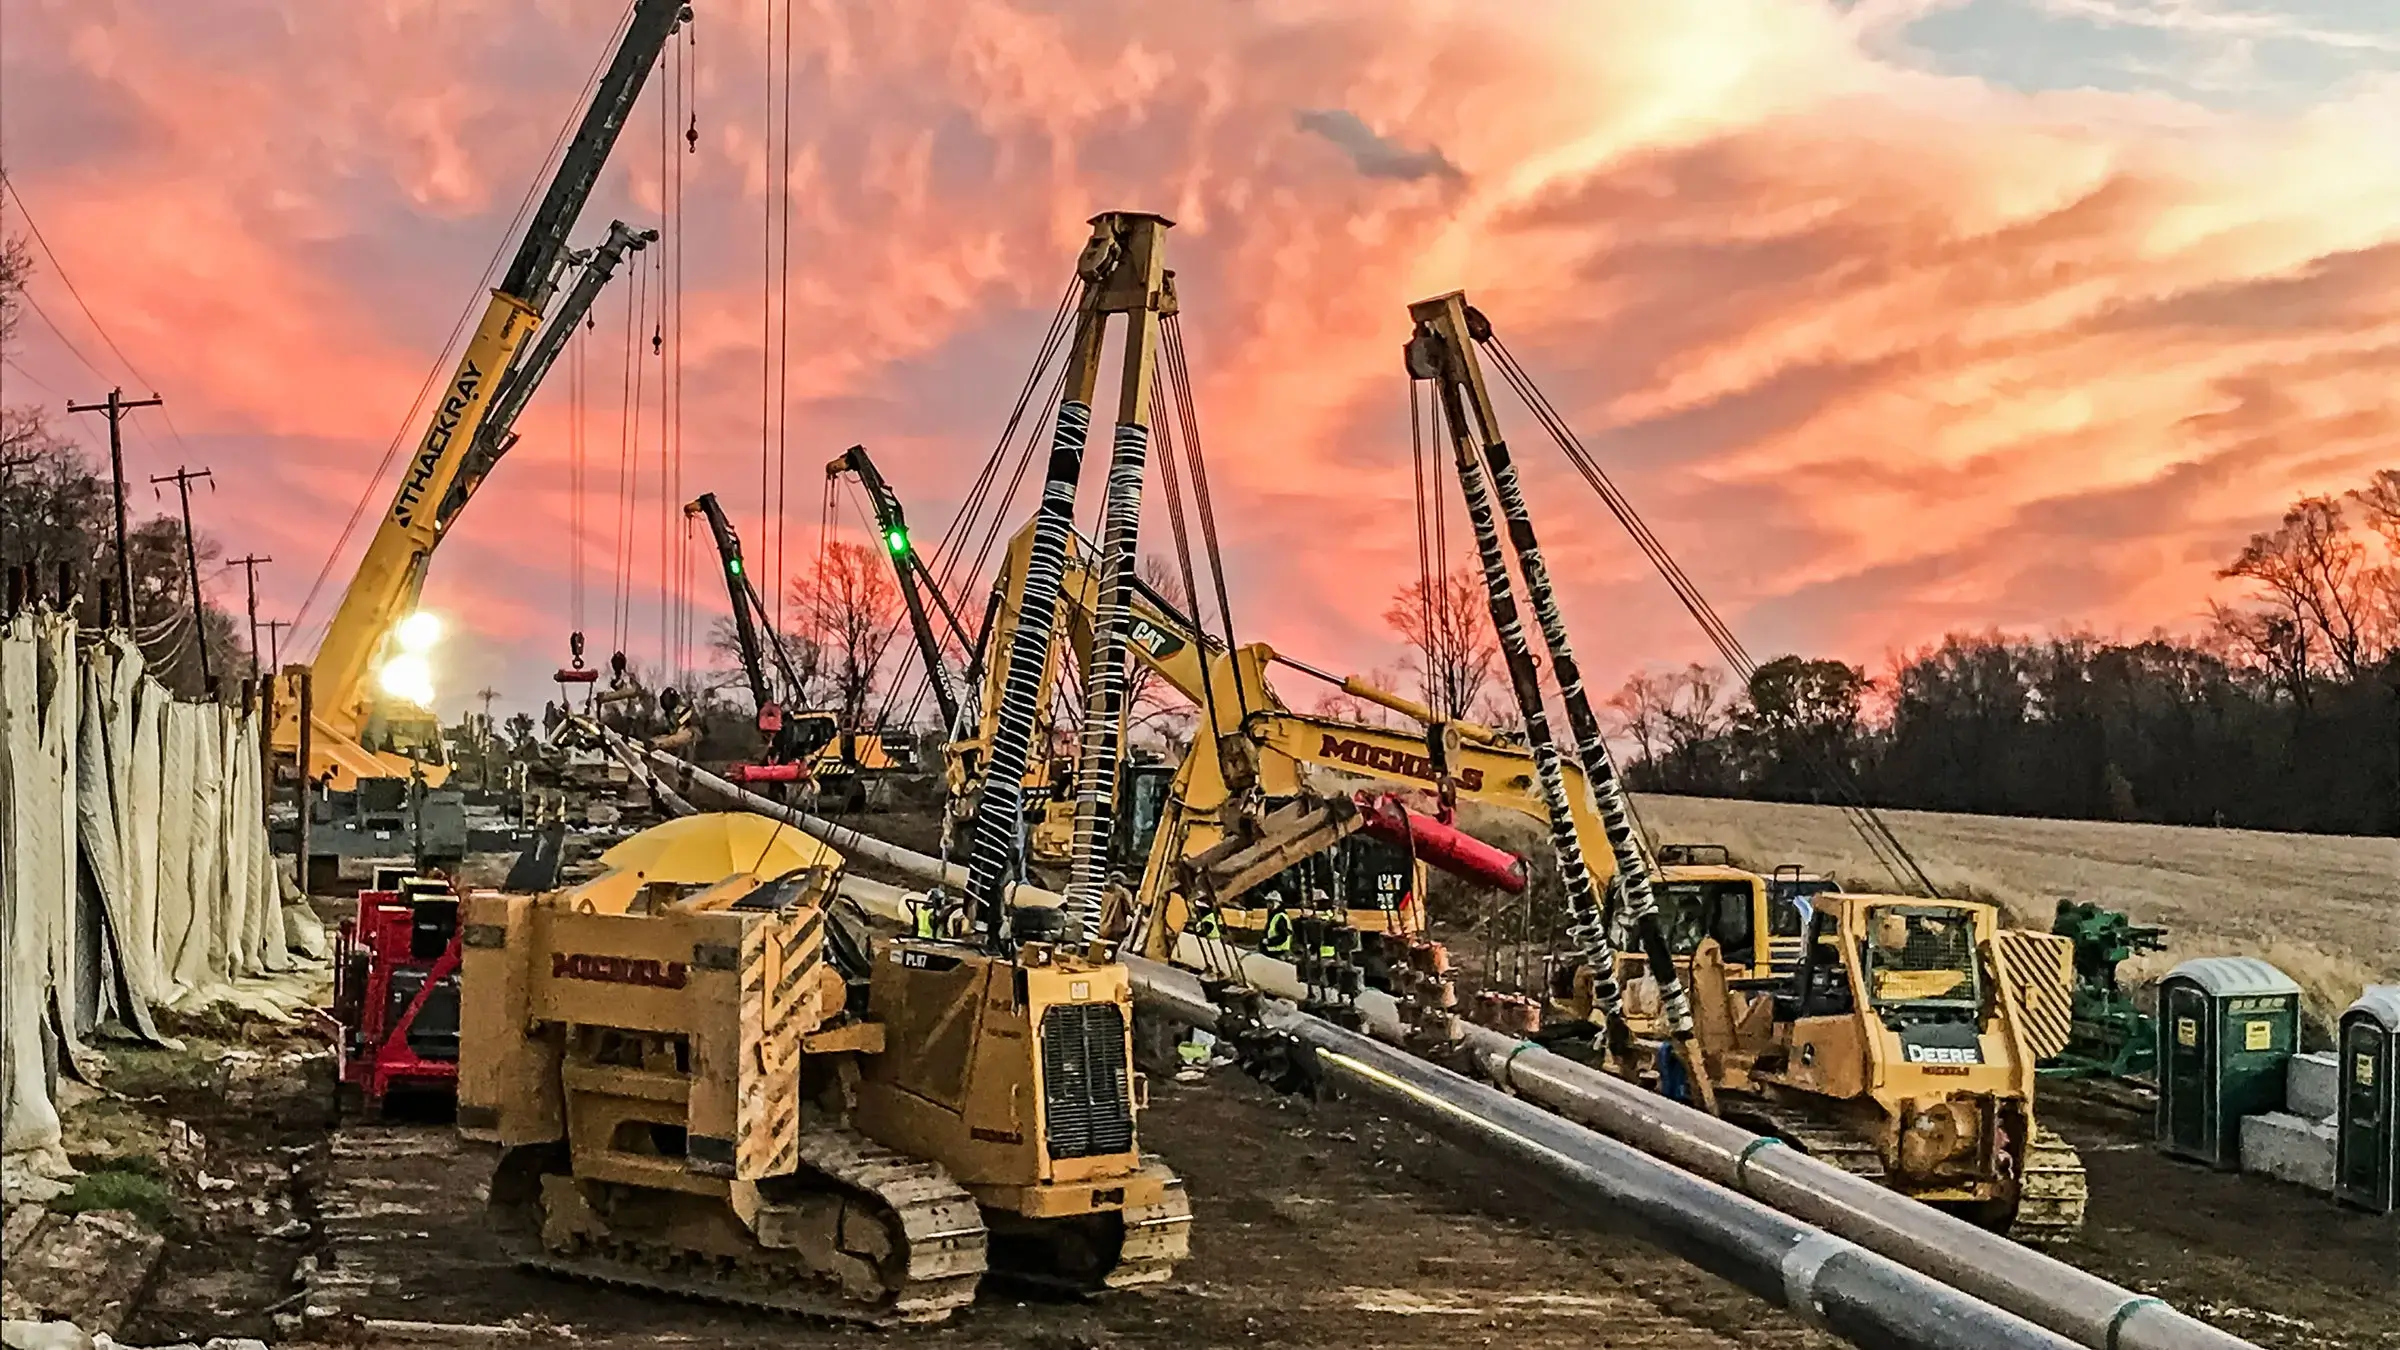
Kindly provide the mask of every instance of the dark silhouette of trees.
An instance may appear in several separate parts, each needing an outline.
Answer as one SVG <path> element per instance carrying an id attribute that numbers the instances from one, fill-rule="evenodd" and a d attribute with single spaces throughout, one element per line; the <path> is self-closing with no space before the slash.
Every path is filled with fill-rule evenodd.
<path id="1" fill-rule="evenodd" d="M 2214 608 L 2207 632 L 2115 642 L 2075 633 L 2043 638 L 1957 634 L 1907 657 L 1881 682 L 1842 662 L 1787 656 L 1766 663 L 1727 708 L 1715 709 L 1725 676 L 1698 668 L 1672 676 L 1638 675 L 1608 702 L 1637 788 L 1782 800 L 1833 800 L 1850 791 L 1875 804 L 1938 810 L 2357 834 L 2400 834 L 2400 470 L 2384 470 L 2352 493 L 2299 500 L 2275 529 L 2255 534 L 2220 575 L 2245 589 Z"/>

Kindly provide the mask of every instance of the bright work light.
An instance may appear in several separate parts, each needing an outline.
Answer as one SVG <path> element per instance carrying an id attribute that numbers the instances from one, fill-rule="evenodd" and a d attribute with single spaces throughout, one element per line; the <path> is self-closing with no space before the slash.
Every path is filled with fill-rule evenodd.
<path id="1" fill-rule="evenodd" d="M 429 611 L 420 610 L 413 613 L 399 623 L 395 631 L 397 642 L 403 652 L 421 654 L 429 650 L 441 638 L 443 627 L 438 617 Z"/>
<path id="2" fill-rule="evenodd" d="M 395 657 L 383 666 L 379 676 L 379 684 L 384 694 L 421 707 L 430 708 L 435 696 L 430 667 L 423 656 L 413 653 L 404 653 Z"/>

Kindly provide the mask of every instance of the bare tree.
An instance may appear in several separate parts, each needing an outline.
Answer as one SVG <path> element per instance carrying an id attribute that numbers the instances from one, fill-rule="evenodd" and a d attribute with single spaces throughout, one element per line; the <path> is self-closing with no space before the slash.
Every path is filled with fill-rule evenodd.
<path id="1" fill-rule="evenodd" d="M 1665 737 L 1667 712 L 1674 686 L 1669 677 L 1636 671 L 1604 705 L 1611 735 L 1635 748 L 1637 764 L 1648 765 L 1655 762 Z"/>
<path id="2" fill-rule="evenodd" d="M 869 700 L 877 688 L 882 657 L 898 630 L 900 603 L 897 587 L 883 559 L 874 549 L 847 542 L 830 543 L 809 571 L 792 578 L 788 592 L 802 632 L 823 653 L 828 691 L 846 728 L 862 728 Z"/>
<path id="3" fill-rule="evenodd" d="M 1479 571 L 1462 567 L 1428 587 L 1422 579 L 1397 589 L 1383 619 L 1413 649 L 1407 660 L 1420 680 L 1425 702 L 1441 717 L 1458 718 L 1474 711 L 1491 678 L 1497 651 Z"/>
<path id="4" fill-rule="evenodd" d="M 2379 636 L 2385 651 L 2400 649 L 2400 467 L 2379 470 L 2366 486 L 2346 494 L 2359 507 L 2366 525 L 2382 542 L 2385 559 L 2369 573 L 2370 587 L 2379 602 L 2381 630 Z"/>
<path id="5" fill-rule="evenodd" d="M 1722 749 L 1718 741 L 1731 726 L 1727 694 L 1731 679 L 1723 669 L 1693 663 L 1669 680 L 1669 697 L 1662 716 L 1667 758 L 1678 766 L 1678 774 L 1687 786 L 1703 786 L 1714 771 L 1709 761 Z"/>
<path id="6" fill-rule="evenodd" d="M 2364 545 L 2349 529 L 2338 500 L 2327 495 L 2304 498 L 2288 511 L 2277 529 L 2254 534 L 2243 551 L 2219 576 L 2252 581 L 2271 614 L 2289 619 L 2300 631 L 2299 642 L 2322 651 L 2344 679 L 2355 679 L 2373 660 L 2380 577 L 2375 576 Z M 2286 634 L 2277 640 L 2288 644 L 2292 639 Z"/>

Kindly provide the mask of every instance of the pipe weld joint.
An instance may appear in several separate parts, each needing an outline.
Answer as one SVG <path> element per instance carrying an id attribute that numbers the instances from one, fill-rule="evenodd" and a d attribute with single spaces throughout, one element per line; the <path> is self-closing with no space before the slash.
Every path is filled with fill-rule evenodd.
<path id="1" fill-rule="evenodd" d="M 1815 1290 L 1815 1282 L 1824 1265 L 1834 1257 L 1857 1249 L 1852 1242 L 1822 1231 L 1811 1231 L 1801 1238 L 1784 1255 L 1780 1264 L 1787 1308 L 1813 1327 L 1825 1328 L 1827 1321 Z"/>
<path id="2" fill-rule="evenodd" d="M 2105 1350 L 2117 1350 L 2119 1339 L 2123 1325 L 2136 1314 L 2149 1307 L 2170 1307 L 2164 1300 L 2151 1296 L 2136 1296 L 2129 1299 L 2118 1307 L 2108 1323 L 2105 1336 Z"/>
<path id="3" fill-rule="evenodd" d="M 1746 1192 L 1748 1188 L 1746 1170 L 1753 1156 L 1767 1148 L 1781 1146 L 1783 1141 L 1770 1136 L 1759 1136 L 1743 1147 L 1735 1157 L 1734 1174 L 1737 1186 Z"/>

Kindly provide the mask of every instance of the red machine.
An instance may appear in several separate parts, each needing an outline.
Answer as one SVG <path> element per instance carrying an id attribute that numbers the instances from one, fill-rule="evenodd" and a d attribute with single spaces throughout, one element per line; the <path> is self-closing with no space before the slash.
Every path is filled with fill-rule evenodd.
<path id="1" fill-rule="evenodd" d="M 356 916 L 341 923 L 338 939 L 333 1011 L 341 1033 L 337 1041 L 337 1083 L 356 1092 L 369 1112 L 379 1115 L 389 1094 L 400 1089 L 454 1095 L 459 1041 L 458 971 L 460 962 L 459 893 L 446 878 L 409 875 L 405 869 L 378 868 L 373 888 L 360 892 Z"/>

